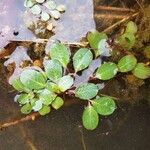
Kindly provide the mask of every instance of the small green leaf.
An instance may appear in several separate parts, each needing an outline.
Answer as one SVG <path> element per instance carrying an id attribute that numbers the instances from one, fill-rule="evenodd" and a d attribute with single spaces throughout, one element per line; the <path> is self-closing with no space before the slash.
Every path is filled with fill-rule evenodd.
<path id="1" fill-rule="evenodd" d="M 108 80 L 112 78 L 117 74 L 118 70 L 117 65 L 115 63 L 109 62 L 105 62 L 107 63 L 102 64 L 98 69 L 96 72 L 96 77 L 100 79 L 101 80 Z"/>
<path id="2" fill-rule="evenodd" d="M 108 116 L 106 115 L 111 115 L 114 111 L 116 108 L 116 107 L 115 103 L 113 99 L 109 97 L 101 97 L 97 99 L 92 101 L 92 104 L 94 108 L 97 112 L 98 113 L 101 115 Z"/>
<path id="3" fill-rule="evenodd" d="M 11 83 L 14 88 L 18 91 L 23 92 L 21 91 L 28 92 L 29 92 L 29 88 L 28 90 L 21 82 L 19 78 L 17 78 L 13 80 L 12 83 Z"/>
<path id="4" fill-rule="evenodd" d="M 59 86 L 55 83 L 48 81 L 46 84 L 46 88 L 50 91 L 56 93 L 61 93 Z"/>
<path id="5" fill-rule="evenodd" d="M 104 33 L 100 33 L 97 31 L 93 31 L 95 32 L 89 32 L 87 36 L 88 41 L 91 47 L 91 48 L 96 49 L 98 49 L 98 45 L 99 41 L 103 39 L 107 39 L 108 38 L 106 34 Z"/>
<path id="6" fill-rule="evenodd" d="M 118 42 L 121 46 L 127 49 L 130 49 L 134 46 L 135 42 L 135 37 L 133 33 L 125 33 L 119 37 Z"/>
<path id="7" fill-rule="evenodd" d="M 18 98 L 17 97 L 17 101 L 21 104 L 25 104 L 29 102 L 29 100 L 33 98 L 34 96 L 34 94 L 20 94 Z"/>
<path id="8" fill-rule="evenodd" d="M 60 91 L 64 92 L 65 91 L 69 89 L 69 87 L 70 89 L 73 84 L 74 80 L 70 75 L 65 75 L 67 76 L 63 76 L 63 77 L 59 79 L 58 84 Z"/>
<path id="9" fill-rule="evenodd" d="M 35 15 L 39 15 L 40 14 L 42 10 L 39 5 L 35 5 L 31 8 L 31 12 Z"/>
<path id="10" fill-rule="evenodd" d="M 118 64 L 118 68 L 120 72 L 128 72 L 134 69 L 137 63 L 137 58 L 136 60 L 135 56 L 131 55 L 127 55 L 125 56 L 119 60 Z"/>
<path id="11" fill-rule="evenodd" d="M 32 106 L 28 103 L 26 104 L 21 108 L 21 112 L 24 114 L 29 114 L 32 110 Z"/>
<path id="12" fill-rule="evenodd" d="M 132 71 L 135 77 L 136 76 L 138 78 L 142 79 L 146 79 L 150 77 L 150 67 L 147 66 L 143 63 L 138 63 L 134 70 Z"/>
<path id="13" fill-rule="evenodd" d="M 49 113 L 50 113 L 51 109 L 49 106 L 44 105 L 42 108 L 42 109 L 39 110 L 39 114 L 43 116 Z"/>
<path id="14" fill-rule="evenodd" d="M 36 5 L 36 1 L 34 0 L 25 0 L 24 2 L 24 6 L 28 8 L 32 7 L 35 3 Z"/>
<path id="15" fill-rule="evenodd" d="M 68 63 L 69 63 L 70 59 L 70 50 L 64 45 L 58 42 L 55 43 L 54 42 L 50 49 L 50 53 L 49 53 L 51 58 L 54 59 L 58 60 L 62 65 L 65 69 L 66 68 Z"/>
<path id="16" fill-rule="evenodd" d="M 94 109 L 92 106 L 87 106 L 84 111 L 82 117 L 83 126 L 87 129 L 89 130 L 93 130 L 97 128 L 95 127 L 97 127 L 99 122 L 99 118 L 98 114 Z"/>
<path id="17" fill-rule="evenodd" d="M 43 105 L 42 100 L 38 100 L 36 101 L 35 102 L 35 103 L 33 107 L 31 108 L 35 111 L 40 111 L 38 110 L 42 109 L 42 103 Z"/>
<path id="18" fill-rule="evenodd" d="M 41 89 L 45 87 L 45 84 L 46 80 L 42 73 L 39 72 L 35 70 L 30 69 L 26 69 L 21 73 L 20 78 L 20 80 L 23 84 L 24 86 L 32 90 L 33 89 L 37 90 Z"/>
<path id="19" fill-rule="evenodd" d="M 89 100 L 93 98 L 97 95 L 98 91 L 98 89 L 97 85 L 96 85 L 92 83 L 85 83 L 81 84 L 78 88 L 76 88 L 75 92 L 75 96 L 81 99 L 85 100 Z"/>
<path id="20" fill-rule="evenodd" d="M 135 34 L 137 31 L 137 25 L 132 21 L 131 21 L 127 23 L 126 31 L 124 32 L 129 33 Z"/>
<path id="21" fill-rule="evenodd" d="M 48 21 L 50 18 L 49 14 L 47 12 L 43 12 L 43 10 L 41 16 L 42 21 Z"/>
<path id="22" fill-rule="evenodd" d="M 57 95 L 54 93 L 46 89 L 42 90 L 42 91 L 39 95 L 39 99 L 41 100 L 44 105 L 50 105 L 54 99 L 55 99 Z"/>
<path id="23" fill-rule="evenodd" d="M 62 77 L 62 67 L 58 61 L 56 60 L 48 60 L 50 61 L 46 61 L 44 64 L 45 71 L 48 77 L 51 81 L 55 82 L 60 78 Z"/>
<path id="24" fill-rule="evenodd" d="M 76 72 L 77 72 L 84 69 L 88 67 L 92 61 L 93 57 L 93 55 L 91 51 L 89 49 L 85 48 L 82 48 L 78 50 L 73 57 L 73 64 L 75 71 Z"/>
<path id="25" fill-rule="evenodd" d="M 52 103 L 52 107 L 57 110 L 58 109 L 63 106 L 64 102 L 62 98 L 61 97 L 57 97 Z"/>

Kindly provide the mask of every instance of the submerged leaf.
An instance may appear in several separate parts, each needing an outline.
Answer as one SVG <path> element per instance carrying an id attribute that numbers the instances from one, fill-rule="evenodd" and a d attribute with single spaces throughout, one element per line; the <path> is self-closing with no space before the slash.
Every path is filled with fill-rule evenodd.
<path id="1" fill-rule="evenodd" d="M 57 42 L 58 43 L 53 43 L 53 44 L 50 49 L 50 53 L 49 51 L 50 57 L 54 60 L 55 59 L 59 61 L 62 65 L 65 69 L 66 68 L 68 63 L 69 63 L 70 59 L 70 51 L 66 46 L 62 44 Z"/>
<path id="2" fill-rule="evenodd" d="M 60 91 L 64 92 L 65 91 L 69 89 L 69 87 L 70 89 L 73 84 L 74 80 L 70 75 L 65 75 L 67 76 L 63 76 L 63 77 L 59 79 L 58 84 Z"/>
<path id="3" fill-rule="evenodd" d="M 119 71 L 122 72 L 126 72 L 130 71 L 134 69 L 137 63 L 137 60 L 135 56 L 133 55 L 127 55 L 125 56 L 119 60 L 118 65 Z"/>
<path id="4" fill-rule="evenodd" d="M 97 112 L 98 113 L 101 115 L 107 116 L 108 115 L 112 114 L 116 108 L 116 107 L 115 103 L 113 99 L 109 97 L 100 97 L 96 99 L 92 101 L 91 101 L 94 108 Z"/>
<path id="5" fill-rule="evenodd" d="M 40 89 L 44 88 L 45 86 L 46 79 L 45 78 L 42 73 L 39 72 L 35 70 L 30 69 L 26 69 L 21 73 L 20 78 L 20 79 L 24 86 L 32 90 L 33 89 L 37 90 Z"/>
<path id="6" fill-rule="evenodd" d="M 102 64 L 98 69 L 96 72 L 96 77 L 100 79 L 101 80 L 108 80 L 112 78 L 117 74 L 118 70 L 117 65 L 115 63 L 109 62 L 105 62 L 107 63 Z"/>
<path id="7" fill-rule="evenodd" d="M 81 84 L 78 88 L 76 88 L 75 92 L 75 96 L 81 99 L 85 100 L 89 100 L 93 98 L 97 95 L 98 91 L 98 89 L 97 85 L 96 85 L 92 83 L 85 83 Z"/>
<path id="8" fill-rule="evenodd" d="M 91 51 L 89 49 L 85 48 L 82 48 L 78 50 L 73 57 L 73 64 L 75 71 L 76 72 L 77 72 L 84 69 L 89 66 L 92 61 L 93 57 L 93 55 Z"/>
<path id="9" fill-rule="evenodd" d="M 149 78 L 150 76 L 150 67 L 145 65 L 144 63 L 138 63 L 134 70 L 132 71 L 134 75 L 138 78 L 143 79 Z"/>
<path id="10" fill-rule="evenodd" d="M 62 67 L 59 62 L 60 61 L 54 60 L 48 60 L 50 61 L 46 61 L 44 64 L 45 71 L 48 77 L 51 81 L 55 82 L 60 78 L 62 77 Z"/>
<path id="11" fill-rule="evenodd" d="M 57 97 L 52 103 L 52 107 L 57 110 L 58 109 L 63 106 L 64 102 L 62 98 L 61 97 Z"/>
<path id="12" fill-rule="evenodd" d="M 89 130 L 93 130 L 98 126 L 99 118 L 98 114 L 94 109 L 92 106 L 87 106 L 84 111 L 82 117 L 83 126 L 87 129 Z"/>

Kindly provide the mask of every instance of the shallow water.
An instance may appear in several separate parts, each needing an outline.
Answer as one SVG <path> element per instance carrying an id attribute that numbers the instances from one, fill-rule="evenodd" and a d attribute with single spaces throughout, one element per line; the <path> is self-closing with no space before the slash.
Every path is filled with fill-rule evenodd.
<path id="1" fill-rule="evenodd" d="M 119 98 L 117 105 L 118 109 L 116 111 L 112 116 L 106 117 L 102 117 L 99 125 L 97 129 L 93 131 L 89 131 L 85 130 L 82 126 L 81 117 L 84 105 L 74 103 L 68 107 L 64 107 L 57 111 L 53 111 L 45 117 L 38 118 L 34 121 L 30 121 L 26 122 L 4 129 L 0 133 L 0 150 L 67 150 L 133 150 L 150 150 L 150 141 L 149 143 L 150 135 L 150 106 L 147 104 L 150 103 L 150 93 L 149 95 L 150 85 L 148 80 L 145 85 L 139 90 L 134 87 L 123 84 L 119 79 L 110 82 L 106 89 L 101 92 Z M 6 79 L 3 67 L 1 67 L 0 78 L 0 124 L 23 117 L 25 115 L 21 115 L 19 106 L 13 100 L 15 93 L 8 85 Z M 107 20 L 96 18 L 97 29 L 101 30 L 109 25 L 109 21 L 108 23 Z M 99 1 L 95 2 L 95 8 L 100 4 L 110 5 L 114 6 L 118 6 L 122 7 L 123 4 L 118 2 L 118 0 L 111 4 L 109 0 L 105 1 Z M 73 97 L 69 97 L 67 101 L 72 101 Z M 126 4 L 126 6 L 131 6 L 131 2 Z M 89 73 L 85 71 L 85 75 Z M 81 79 L 79 77 L 78 83 Z"/>

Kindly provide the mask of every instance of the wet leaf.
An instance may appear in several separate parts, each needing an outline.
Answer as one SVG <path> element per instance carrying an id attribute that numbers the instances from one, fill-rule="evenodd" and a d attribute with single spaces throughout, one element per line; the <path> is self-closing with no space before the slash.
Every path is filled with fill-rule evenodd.
<path id="1" fill-rule="evenodd" d="M 48 60 L 50 61 L 46 61 L 44 64 L 45 71 L 48 77 L 51 81 L 55 82 L 60 78 L 62 77 L 62 67 L 58 61 L 56 60 Z"/>
<path id="2" fill-rule="evenodd" d="M 57 97 L 52 103 L 52 107 L 57 110 L 58 109 L 63 106 L 64 102 L 64 101 L 61 97 Z"/>
<path id="3" fill-rule="evenodd" d="M 41 100 L 37 100 L 36 102 L 35 100 L 35 103 L 33 107 L 31 108 L 35 111 L 40 111 L 38 110 L 42 109 L 42 101 Z"/>
<path id="4" fill-rule="evenodd" d="M 50 18 L 49 14 L 45 12 L 42 12 L 41 16 L 41 20 L 44 21 L 48 21 Z"/>
<path id="5" fill-rule="evenodd" d="M 64 92 L 65 91 L 69 89 L 69 87 L 70 89 L 73 84 L 74 80 L 70 75 L 65 75 L 67 76 L 63 76 L 63 77 L 59 79 L 58 84 L 60 91 Z"/>
<path id="6" fill-rule="evenodd" d="M 39 110 L 39 114 L 43 116 L 48 114 L 49 112 L 50 114 L 51 108 L 48 106 L 44 105 L 42 108 L 42 109 Z"/>
<path id="7" fill-rule="evenodd" d="M 132 71 L 135 77 L 136 76 L 138 78 L 142 79 L 146 79 L 150 77 L 150 67 L 145 65 L 144 63 L 138 63 L 134 70 Z"/>
<path id="8" fill-rule="evenodd" d="M 36 5 L 36 1 L 34 0 L 25 0 L 24 2 L 24 6 L 28 8 L 32 7 L 35 3 Z"/>
<path id="9" fill-rule="evenodd" d="M 31 12 L 35 15 L 39 15 L 40 14 L 42 10 L 39 5 L 35 5 L 31 8 Z"/>
<path id="10" fill-rule="evenodd" d="M 21 112 L 24 114 L 29 114 L 32 110 L 32 106 L 28 103 L 26 104 L 21 108 Z"/>
<path id="11" fill-rule="evenodd" d="M 82 117 L 83 126 L 87 129 L 89 130 L 93 130 L 98 126 L 99 118 L 98 114 L 94 109 L 92 106 L 87 106 L 84 111 Z"/>
<path id="12" fill-rule="evenodd" d="M 118 68 L 120 72 L 128 72 L 134 69 L 137 63 L 137 60 L 135 56 L 133 55 L 127 55 L 125 56 L 119 60 L 118 64 Z"/>
<path id="13" fill-rule="evenodd" d="M 50 105 L 54 99 L 55 99 L 57 95 L 54 93 L 46 89 L 42 90 L 42 91 L 39 95 L 39 99 L 41 100 L 44 105 Z"/>
<path id="14" fill-rule="evenodd" d="M 55 83 L 51 82 L 48 81 L 46 84 L 46 88 L 50 91 L 56 93 L 61 93 L 59 86 Z"/>
<path id="15" fill-rule="evenodd" d="M 25 104 L 29 102 L 29 100 L 33 98 L 34 96 L 34 95 L 30 93 L 31 94 L 20 94 L 18 98 L 17 97 L 17 101 L 21 104 Z"/>
<path id="16" fill-rule="evenodd" d="M 129 33 L 135 34 L 137 31 L 137 25 L 132 21 L 131 21 L 127 23 L 126 31 L 124 32 Z"/>
<path id="17" fill-rule="evenodd" d="M 70 51 L 66 46 L 62 44 L 57 42 L 58 43 L 53 43 L 53 45 L 52 45 L 49 53 L 51 58 L 54 60 L 55 59 L 59 61 L 62 65 L 65 69 L 66 68 L 68 63 L 69 63 L 70 59 Z"/>
<path id="18" fill-rule="evenodd" d="M 93 55 L 91 51 L 89 49 L 85 48 L 82 48 L 78 50 L 73 57 L 73 64 L 75 71 L 76 72 L 77 72 L 84 69 L 88 67 L 92 61 L 93 57 Z"/>
<path id="19" fill-rule="evenodd" d="M 98 113 L 101 115 L 108 116 L 106 115 L 110 115 L 115 111 L 116 107 L 115 103 L 113 99 L 109 97 L 101 97 L 92 101 L 92 104 L 94 108 L 97 112 Z"/>
<path id="20" fill-rule="evenodd" d="M 97 95 L 98 91 L 98 89 L 97 85 L 96 85 L 92 83 L 84 83 L 82 84 L 78 87 L 76 88 L 75 92 L 75 96 L 81 99 L 85 100 L 89 100 L 93 98 Z"/>
<path id="21" fill-rule="evenodd" d="M 106 39 L 107 39 L 107 35 L 104 33 L 100 33 L 97 31 L 93 31 L 95 32 L 89 32 L 87 36 L 88 41 L 91 47 L 91 48 L 96 49 L 98 49 L 98 43 L 101 41 L 99 40 Z"/>
<path id="22" fill-rule="evenodd" d="M 24 86 L 32 90 L 33 89 L 37 90 L 40 89 L 44 88 L 45 86 L 46 79 L 45 78 L 42 73 L 39 72 L 31 69 L 26 69 L 21 73 L 20 77 L 20 81 L 22 82 Z"/>
<path id="23" fill-rule="evenodd" d="M 100 79 L 101 80 L 108 80 L 112 78 L 117 74 L 118 70 L 117 65 L 115 63 L 109 62 L 105 62 L 107 63 L 102 64 L 98 69 L 96 72 L 96 77 Z"/>

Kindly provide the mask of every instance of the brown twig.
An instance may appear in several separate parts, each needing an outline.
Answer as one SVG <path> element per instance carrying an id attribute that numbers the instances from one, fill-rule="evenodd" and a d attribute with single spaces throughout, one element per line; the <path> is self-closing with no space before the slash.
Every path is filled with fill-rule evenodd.
<path id="1" fill-rule="evenodd" d="M 95 7 L 95 10 L 100 10 L 113 11 L 126 12 L 135 12 L 135 10 L 134 9 L 124 8 L 113 7 L 107 6 L 100 6 L 102 5 Z"/>
<path id="2" fill-rule="evenodd" d="M 95 18 L 99 19 L 99 18 L 112 19 L 112 20 L 115 19 L 122 19 L 130 16 L 128 15 L 122 15 L 108 14 L 95 14 L 95 16 L 94 14 Z"/>
<path id="3" fill-rule="evenodd" d="M 133 14 L 117 22 L 111 26 L 105 29 L 103 32 L 107 33 L 111 31 L 111 30 L 115 28 L 119 25 L 130 19 L 139 15 L 139 12 L 137 12 Z"/>

